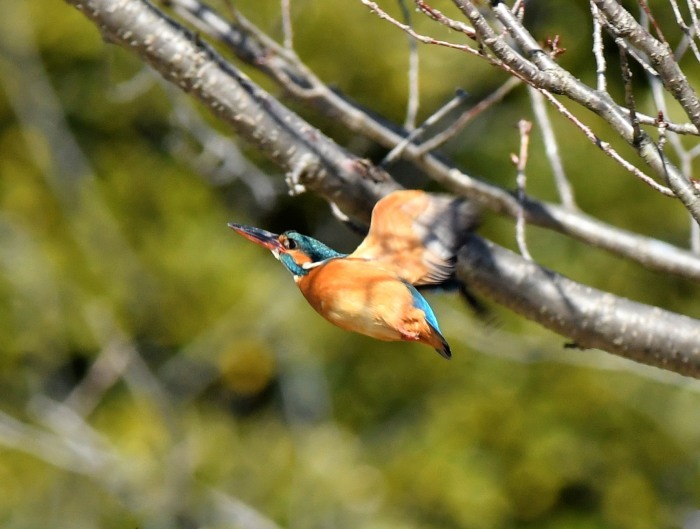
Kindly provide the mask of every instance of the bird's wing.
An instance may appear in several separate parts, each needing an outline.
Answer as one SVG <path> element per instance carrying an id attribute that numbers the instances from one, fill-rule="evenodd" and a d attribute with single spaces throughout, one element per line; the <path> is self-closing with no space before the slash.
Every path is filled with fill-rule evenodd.
<path id="1" fill-rule="evenodd" d="M 453 275 L 457 251 L 464 243 L 467 235 L 477 224 L 478 212 L 473 203 L 446 195 L 431 194 L 418 190 L 402 190 L 391 193 L 378 202 L 373 211 L 368 235 L 350 257 L 375 261 L 415 286 L 441 284 Z"/>

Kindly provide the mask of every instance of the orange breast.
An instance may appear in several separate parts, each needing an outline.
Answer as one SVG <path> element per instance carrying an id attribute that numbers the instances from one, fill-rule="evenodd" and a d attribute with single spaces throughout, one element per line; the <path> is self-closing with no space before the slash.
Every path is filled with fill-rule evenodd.
<path id="1" fill-rule="evenodd" d="M 412 295 L 404 283 L 377 264 L 358 259 L 346 258 L 333 260 L 312 270 L 298 281 L 298 286 L 307 300 L 317 312 L 332 323 L 344 329 L 388 341 L 410 340 L 432 343 L 432 338 L 427 337 L 431 330 L 425 321 L 424 313 L 413 305 Z"/>

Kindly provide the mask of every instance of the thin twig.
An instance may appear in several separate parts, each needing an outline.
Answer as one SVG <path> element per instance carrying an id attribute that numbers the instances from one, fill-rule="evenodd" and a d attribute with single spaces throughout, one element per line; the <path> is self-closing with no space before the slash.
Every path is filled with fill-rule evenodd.
<path id="1" fill-rule="evenodd" d="M 676 23 L 683 33 L 683 37 L 674 51 L 674 56 L 678 62 L 683 56 L 689 47 L 692 50 L 696 60 L 700 62 L 700 51 L 694 40 L 695 26 L 696 25 L 688 26 L 683 17 L 680 11 L 680 9 L 676 0 L 669 0 L 676 19 Z M 690 9 L 691 15 L 691 21 L 694 14 L 694 10 Z"/>
<path id="2" fill-rule="evenodd" d="M 469 52 L 475 55 L 482 55 L 478 50 L 468 45 L 457 44 L 447 41 L 436 39 L 416 32 L 409 25 L 401 23 L 379 7 L 377 3 L 370 0 L 359 0 L 381 19 L 385 20 L 401 29 L 420 42 L 430 44 L 437 45 L 452 49 Z"/>
<path id="3" fill-rule="evenodd" d="M 697 13 L 697 0 L 687 0 L 688 9 L 689 11 L 692 23 L 692 29 L 690 29 L 688 35 L 692 42 L 696 36 L 700 35 L 700 25 Z M 696 53 L 696 59 L 700 62 L 700 57 Z"/>
<path id="4" fill-rule="evenodd" d="M 696 254 L 700 254 L 700 227 L 691 217 L 690 222 L 690 241 L 691 251 Z"/>
<path id="5" fill-rule="evenodd" d="M 544 102 L 544 98 L 542 94 L 532 87 L 528 87 L 528 91 L 532 103 L 533 111 L 543 138 L 546 154 L 553 172 L 555 184 L 562 204 L 565 208 L 572 209 L 577 209 L 574 197 L 573 189 L 566 174 L 560 154 L 557 140 L 546 108 Z"/>
<path id="6" fill-rule="evenodd" d="M 602 140 L 586 125 L 575 116 L 550 93 L 545 90 L 539 90 L 545 98 L 556 107 L 559 112 L 573 123 L 576 127 L 580 129 L 589 140 L 606 154 L 628 171 L 648 185 L 665 196 L 674 197 L 675 193 L 667 187 L 658 183 L 652 178 L 644 173 L 621 156 L 609 143 Z"/>
<path id="7" fill-rule="evenodd" d="M 648 75 L 648 79 L 650 90 L 656 106 L 659 109 L 657 121 L 657 126 L 659 133 L 659 137 L 658 144 L 661 154 L 665 156 L 664 149 L 667 142 L 671 145 L 679 160 L 680 169 L 683 175 L 694 184 L 692 173 L 692 164 L 693 160 L 700 152 L 700 145 L 697 145 L 691 150 L 686 149 L 677 134 L 670 133 L 666 116 L 668 112 L 664 92 L 660 79 Z M 691 216 L 690 220 L 689 241 L 689 246 L 692 252 L 696 253 L 700 253 L 700 227 Z"/>
<path id="8" fill-rule="evenodd" d="M 690 123 L 675 123 L 667 120 L 667 125 L 666 127 L 668 131 L 673 132 L 677 134 L 698 136 L 700 134 L 695 126 Z M 637 117 L 640 123 L 640 124 L 657 126 L 657 121 L 656 117 L 640 113 L 637 113 Z M 629 109 L 621 108 L 622 111 L 629 114 Z"/>
<path id="9" fill-rule="evenodd" d="M 522 83 L 520 79 L 516 77 L 511 77 L 498 88 L 478 103 L 463 113 L 458 119 L 442 132 L 437 134 L 428 140 L 418 145 L 418 155 L 421 156 L 438 148 L 448 141 L 461 131 L 469 122 L 495 104 L 503 100 L 505 96 Z"/>
<path id="10" fill-rule="evenodd" d="M 518 123 L 518 127 L 520 135 L 520 147 L 518 155 L 511 154 L 511 159 L 517 168 L 516 183 L 518 201 L 520 205 L 520 209 L 516 221 L 516 241 L 521 254 L 526 260 L 531 261 L 533 260 L 527 246 L 525 230 L 525 213 L 524 206 L 526 195 L 526 168 L 528 157 L 530 139 L 532 127 L 532 122 L 522 119 Z"/>
<path id="11" fill-rule="evenodd" d="M 418 10 L 430 18 L 451 29 L 464 34 L 471 39 L 476 39 L 476 33 L 473 28 L 462 22 L 446 16 L 440 11 L 430 6 L 425 2 L 421 0 L 415 0 L 416 5 Z"/>
<path id="12" fill-rule="evenodd" d="M 516 17 L 522 22 L 525 16 L 525 0 L 516 0 L 513 4 L 511 10 Z"/>
<path id="13" fill-rule="evenodd" d="M 625 100 L 626 106 L 629 111 L 630 119 L 633 129 L 634 144 L 641 140 L 642 134 L 636 111 L 636 106 L 632 82 L 632 75 L 633 75 L 628 63 L 626 51 L 621 47 L 619 47 L 620 64 L 625 93 Z M 616 42 L 620 41 L 622 39 L 616 39 Z"/>
<path id="14" fill-rule="evenodd" d="M 670 46 L 663 33 L 660 26 L 656 20 L 646 0 L 638 0 L 641 8 L 648 18 L 658 37 L 659 41 L 666 45 L 670 50 Z"/>
<path id="15" fill-rule="evenodd" d="M 626 41 L 623 40 L 616 43 L 628 53 L 630 57 L 634 58 L 637 63 L 646 71 L 650 74 L 655 76 L 660 77 L 658 72 L 649 62 L 644 55 L 639 52 L 633 47 L 629 45 Z M 615 31 L 609 32 L 615 37 Z M 608 25 L 606 21 L 606 28 L 608 28 Z"/>
<path id="16" fill-rule="evenodd" d="M 409 49 L 408 60 L 408 93 L 406 111 L 406 115 L 404 121 L 404 128 L 409 131 L 413 130 L 416 125 L 416 119 L 418 111 L 420 98 L 419 87 L 419 58 L 417 42 L 414 37 L 407 35 Z M 410 12 L 405 3 L 406 0 L 399 0 L 399 4 L 402 14 L 407 25 L 411 26 Z"/>
<path id="17" fill-rule="evenodd" d="M 661 111 L 659 111 L 659 124 L 658 128 L 659 134 L 659 138 L 657 144 L 659 149 L 663 154 L 667 140 L 667 129 L 665 126 L 664 113 Z M 682 160 L 686 156 L 681 156 Z M 683 166 L 681 168 L 683 171 Z"/>
<path id="18" fill-rule="evenodd" d="M 622 38 L 646 54 L 649 60 L 658 73 L 666 88 L 674 97 L 686 113 L 693 124 L 700 127 L 700 102 L 692 85 L 671 53 L 670 48 L 665 40 L 660 41 L 654 38 L 617 2 L 613 0 L 594 0 L 601 13 L 605 16 L 609 28 L 618 36 Z M 695 217 L 700 217 L 699 212 Z"/>
<path id="19" fill-rule="evenodd" d="M 444 117 L 450 112 L 461 105 L 467 99 L 467 94 L 462 90 L 458 90 L 455 96 L 430 116 L 418 127 L 412 131 L 385 156 L 380 165 L 385 166 L 394 162 L 404 151 L 407 146 L 425 133 L 426 130 Z"/>
<path id="20" fill-rule="evenodd" d="M 604 45 L 602 35 L 602 26 L 598 10 L 594 3 L 591 0 L 590 6 L 593 22 L 593 54 L 596 62 L 597 88 L 599 91 L 603 92 L 607 91 L 606 68 L 606 62 L 604 52 Z"/>
<path id="21" fill-rule="evenodd" d="M 291 17 L 291 0 L 281 0 L 280 10 L 281 12 L 283 35 L 283 46 L 289 51 L 293 51 L 294 48 L 293 43 L 293 29 Z"/>
<path id="22" fill-rule="evenodd" d="M 630 123 L 608 95 L 593 90 L 560 66 L 543 49 L 503 2 L 495 4 L 493 8 L 495 15 L 516 41 L 528 60 L 493 30 L 472 0 L 454 0 L 469 19 L 485 44 L 497 58 L 525 79 L 527 83 L 535 87 L 557 104 L 551 93 L 561 93 L 604 118 L 614 130 L 636 149 L 640 157 L 654 170 L 657 175 L 670 183 L 675 195 L 700 223 L 700 201 L 680 174 L 678 169 L 661 156 L 653 141 L 645 133 L 638 142 Z M 611 148 L 609 144 L 600 141 L 588 128 L 584 126 L 587 137 L 634 174 L 646 177 L 645 181 L 657 189 L 663 188 L 636 168 Z M 604 13 L 601 4 L 611 9 L 606 0 L 594 0 L 598 8 L 606 17 L 607 23 L 611 25 L 609 13 Z M 667 62 L 656 60 L 655 63 L 668 67 Z M 581 121 L 574 118 L 574 124 L 582 125 Z M 686 86 L 685 77 L 680 85 Z M 572 115 L 568 112 L 567 118 L 572 119 Z"/>
<path id="23" fill-rule="evenodd" d="M 691 160 L 699 156 L 700 156 L 700 144 L 696 144 L 693 148 L 688 151 L 688 154 Z"/>
<path id="24" fill-rule="evenodd" d="M 86 375 L 78 385 L 74 387 L 63 403 L 81 417 L 87 417 L 97 406 L 108 389 L 112 387 L 121 377 L 131 361 L 132 349 L 122 347 L 122 343 L 115 340 L 106 345 L 91 366 Z"/>

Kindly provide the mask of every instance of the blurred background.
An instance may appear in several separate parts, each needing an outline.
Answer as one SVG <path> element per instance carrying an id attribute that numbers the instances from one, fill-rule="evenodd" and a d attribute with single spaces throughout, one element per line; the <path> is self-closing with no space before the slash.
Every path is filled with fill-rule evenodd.
<path id="1" fill-rule="evenodd" d="M 316 236 L 343 252 L 353 249 L 359 239 L 331 216 L 325 203 L 316 196 L 287 197 L 283 175 L 188 98 L 158 78 L 128 52 L 103 43 L 94 25 L 64 2 L 5 0 L 0 25 L 0 478 L 0 524 L 6 528 L 172 528 L 176 527 L 305 528 L 619 528 L 700 527 L 696 512 L 700 502 L 700 384 L 598 352 L 563 349 L 565 340 L 493 306 L 492 322 L 479 321 L 454 295 L 429 296 L 455 357 L 448 363 L 424 346 L 383 343 L 341 331 L 318 317 L 302 298 L 286 271 L 266 252 L 228 231 L 226 221 L 254 224 L 272 231 L 295 229 Z M 326 81 L 373 111 L 401 124 L 406 102 L 407 37 L 369 13 L 358 1 L 292 2 L 296 49 L 304 61 Z M 650 191 L 616 166 L 562 120 L 553 116 L 565 164 L 581 209 L 615 225 L 685 246 L 689 223 L 680 206 Z M 665 277 L 541 229 L 528 230 L 530 250 L 537 261 L 595 287 L 697 317 L 697 287 L 676 278 Z M 533 119 L 527 93 L 521 88 L 475 121 L 445 149 L 466 172 L 513 189 L 516 175 L 508 154 L 519 150 L 518 119 Z M 507 79 L 473 58 L 445 49 L 421 47 L 421 119 L 425 118 L 462 88 L 475 103 Z M 568 1 L 554 0 L 529 12 L 537 38 L 561 34 L 567 52 L 559 60 L 587 82 L 594 80 L 589 13 Z M 547 201 L 556 197 L 539 132 L 534 132 L 527 191 Z M 276 39 L 283 37 L 278 1 L 246 0 L 235 5 Z M 377 160 L 385 153 L 308 110 L 287 102 L 317 126 L 359 154 Z M 513 248 L 513 223 L 487 214 L 481 234 Z M 396 174 L 405 185 L 438 189 L 416 174 Z M 413 13 L 419 30 L 457 39 Z M 252 70 L 245 71 L 277 96 L 281 92 Z M 670 8 L 656 14 L 673 28 Z"/>

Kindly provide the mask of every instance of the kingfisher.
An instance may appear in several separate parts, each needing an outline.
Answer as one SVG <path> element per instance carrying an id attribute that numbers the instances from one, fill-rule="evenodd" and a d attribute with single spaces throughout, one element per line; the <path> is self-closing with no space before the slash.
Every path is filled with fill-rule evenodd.
<path id="1" fill-rule="evenodd" d="M 233 223 L 227 225 L 247 239 L 271 251 L 292 275 L 303 296 L 320 315 L 340 328 L 386 341 L 412 341 L 429 345 L 445 358 L 451 358 L 451 349 L 441 332 L 433 310 L 419 289 L 446 286 L 454 282 L 455 255 L 477 222 L 478 212 L 474 204 L 464 199 L 414 190 L 399 190 L 386 195 L 373 208 L 368 235 L 351 254 L 340 253 L 312 237 L 293 231 L 276 234 L 260 228 Z"/>

